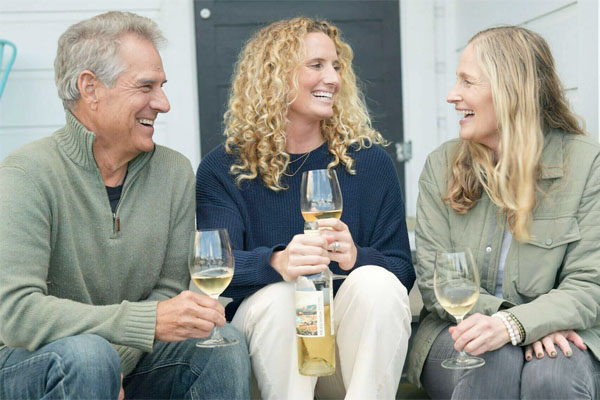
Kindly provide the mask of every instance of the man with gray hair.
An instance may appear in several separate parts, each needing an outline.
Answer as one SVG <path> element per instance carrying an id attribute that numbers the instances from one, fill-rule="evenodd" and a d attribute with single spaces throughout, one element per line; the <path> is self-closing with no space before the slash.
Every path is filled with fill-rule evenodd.
<path id="1" fill-rule="evenodd" d="M 167 80 L 157 48 L 164 38 L 154 21 L 126 12 L 109 12 L 71 26 L 60 38 L 55 63 L 56 83 L 66 111 L 66 125 L 47 138 L 33 142 L 8 155 L 0 167 L 0 398 L 123 398 L 123 389 L 127 398 L 249 398 L 250 363 L 243 335 L 226 324 L 223 333 L 240 341 L 237 345 L 213 349 L 195 347 L 198 338 L 208 337 L 213 327 L 225 324 L 223 307 L 210 297 L 189 291 L 188 259 L 194 224 L 194 175 L 189 161 L 179 153 L 153 143 L 154 124 L 158 114 L 168 112 L 170 105 L 161 87 Z"/>

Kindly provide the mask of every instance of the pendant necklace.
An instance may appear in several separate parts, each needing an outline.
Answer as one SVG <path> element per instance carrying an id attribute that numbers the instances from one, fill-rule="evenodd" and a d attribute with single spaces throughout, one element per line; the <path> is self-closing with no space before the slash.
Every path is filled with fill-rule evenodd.
<path id="1" fill-rule="evenodd" d="M 304 158 L 302 162 L 299 166 L 293 173 L 289 174 L 284 171 L 281 173 L 286 176 L 291 177 L 295 176 L 302 168 L 303 166 L 306 162 L 309 157 L 311 152 L 309 152 L 304 155 L 303 155 L 292 161 L 288 162 L 288 166 L 285 168 L 289 167 L 289 165 L 298 161 L 302 158 Z"/>

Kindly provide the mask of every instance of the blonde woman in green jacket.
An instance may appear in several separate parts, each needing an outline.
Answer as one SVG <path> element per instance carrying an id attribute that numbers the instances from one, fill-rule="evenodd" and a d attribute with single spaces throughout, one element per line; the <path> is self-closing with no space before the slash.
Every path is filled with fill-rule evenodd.
<path id="1" fill-rule="evenodd" d="M 457 79 L 446 100 L 465 116 L 460 122 L 460 139 L 447 142 L 429 156 L 420 179 L 416 235 L 417 257 L 417 281 L 425 303 L 408 362 L 409 376 L 413 383 L 422 384 L 431 398 L 598 398 L 600 393 L 600 228 L 600 146 L 597 141 L 586 137 L 568 106 L 547 43 L 538 35 L 524 28 L 507 26 L 481 31 L 470 40 L 459 61 Z M 438 304 L 432 288 L 435 250 L 458 246 L 471 248 L 481 275 L 480 297 L 476 306 L 460 325 Z M 459 372 L 443 369 L 439 363 L 463 349 L 486 360 L 484 367 Z"/>

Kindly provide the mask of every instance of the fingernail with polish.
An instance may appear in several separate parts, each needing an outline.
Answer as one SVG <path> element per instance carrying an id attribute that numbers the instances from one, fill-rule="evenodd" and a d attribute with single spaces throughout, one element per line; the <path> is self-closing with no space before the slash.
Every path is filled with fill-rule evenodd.
<path id="1" fill-rule="evenodd" d="M 531 355 L 527 355 L 526 358 L 527 361 L 531 361 L 532 357 Z"/>
<path id="2" fill-rule="evenodd" d="M 571 357 L 572 356 L 572 352 L 571 351 L 567 351 L 566 355 L 567 357 Z"/>
<path id="3" fill-rule="evenodd" d="M 542 358 L 543 357 L 543 353 L 539 352 L 541 353 L 537 353 L 537 358 Z"/>
<path id="4" fill-rule="evenodd" d="M 555 357 L 556 356 L 556 352 L 554 351 L 553 350 L 550 354 L 551 357 Z"/>

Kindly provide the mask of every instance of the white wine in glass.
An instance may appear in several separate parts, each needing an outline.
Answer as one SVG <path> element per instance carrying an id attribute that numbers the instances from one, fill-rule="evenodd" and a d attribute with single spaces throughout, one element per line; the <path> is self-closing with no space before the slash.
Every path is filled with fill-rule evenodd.
<path id="1" fill-rule="evenodd" d="M 193 234 L 189 265 L 192 280 L 201 291 L 212 298 L 217 299 L 230 283 L 233 277 L 234 271 L 234 261 L 229 238 L 226 229 L 217 229 L 213 230 L 198 230 Z M 223 338 L 217 325 L 215 326 L 210 337 L 202 341 L 197 342 L 195 346 L 202 347 L 217 347 L 226 346 L 238 343 L 237 339 Z"/>
<path id="2" fill-rule="evenodd" d="M 319 219 L 332 218 L 341 219 L 343 204 L 341 191 L 335 170 L 319 169 L 304 172 L 302 176 L 301 193 L 301 213 L 306 222 L 316 221 Z"/>
<path id="3" fill-rule="evenodd" d="M 343 201 L 341 191 L 335 170 L 320 169 L 318 170 L 312 170 L 303 172 L 302 176 L 300 205 L 301 203 L 301 212 L 304 219 L 312 229 L 319 229 L 316 222 L 320 219 L 332 218 L 341 219 L 343 208 Z M 345 279 L 346 275 L 332 274 L 332 279 Z"/>
<path id="4" fill-rule="evenodd" d="M 478 273 L 470 248 L 455 248 L 437 251 L 434 270 L 434 289 L 437 300 L 444 309 L 455 318 L 459 325 L 464 317 L 474 306 L 478 300 L 480 284 Z M 462 350 L 456 358 L 447 359 L 442 362 L 442 367 L 449 369 L 468 369 L 475 368 L 485 365 L 485 359 L 468 355 Z"/>

